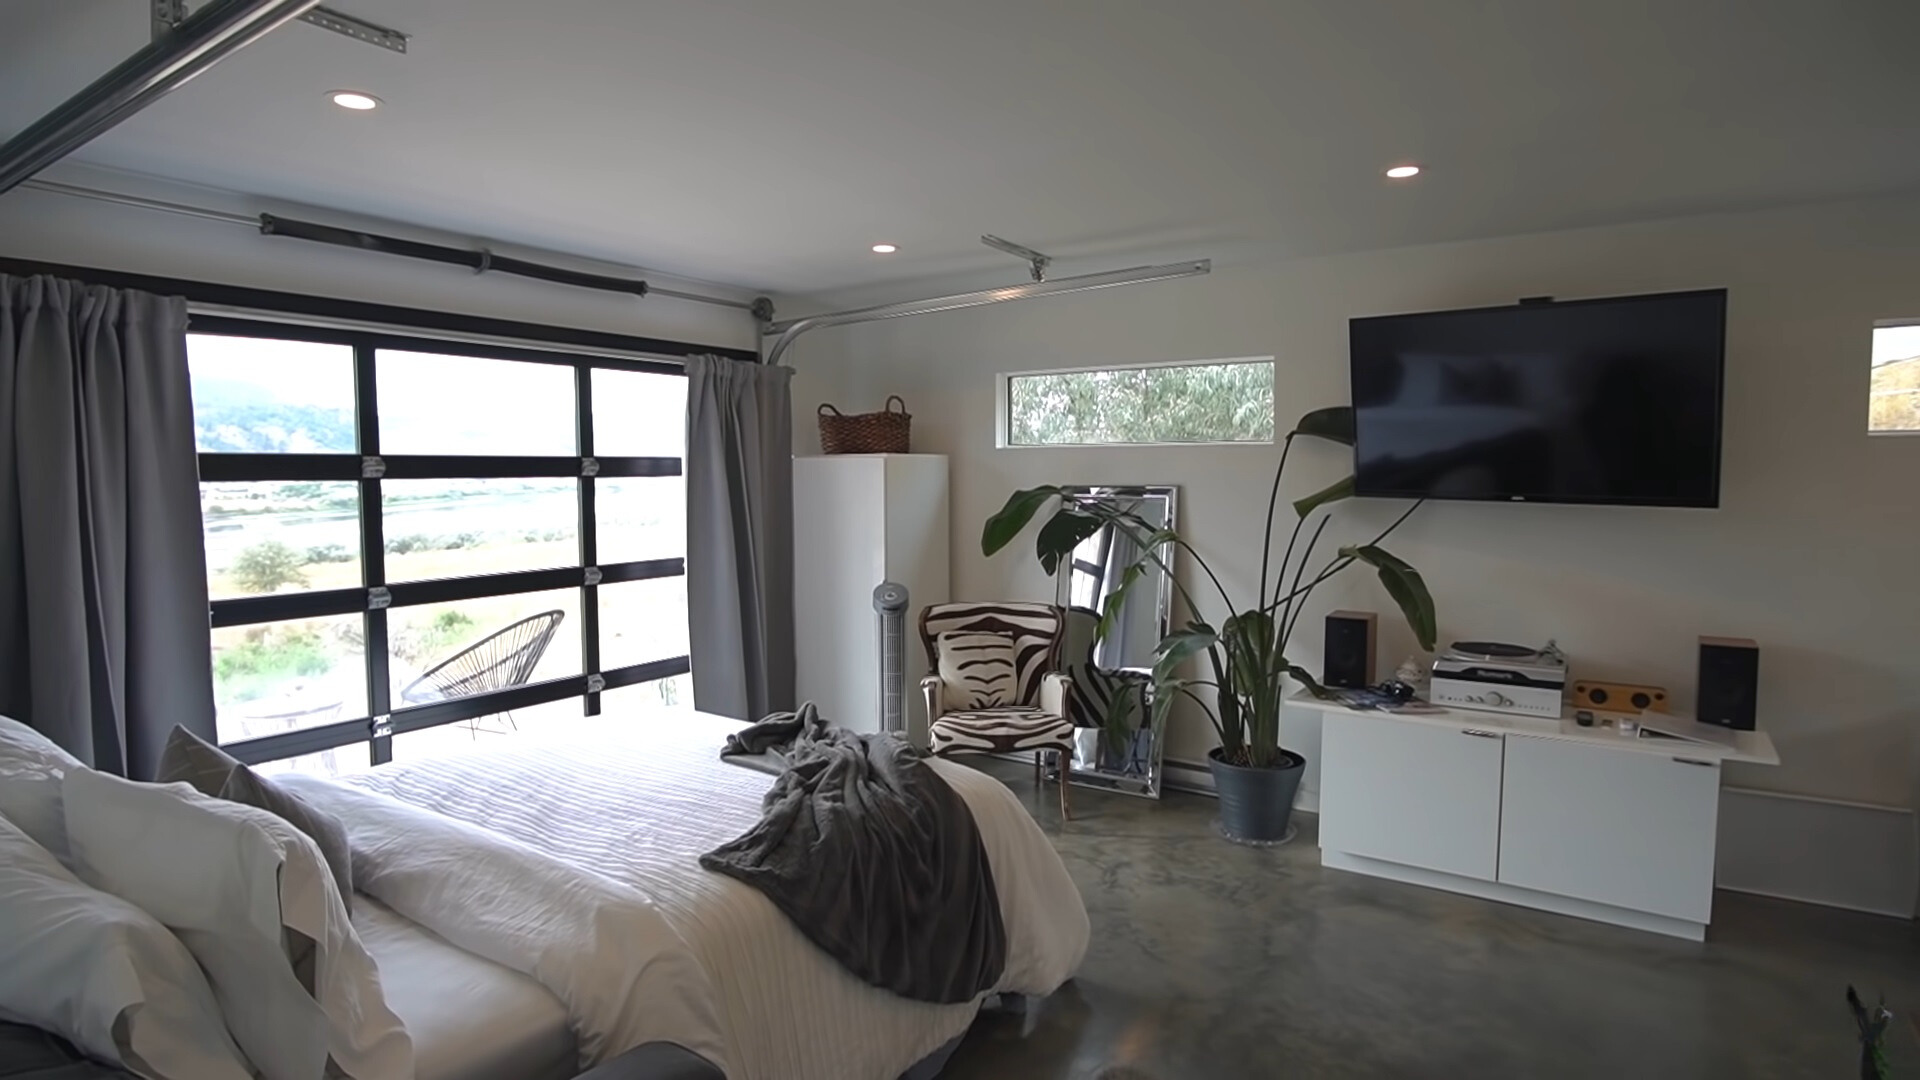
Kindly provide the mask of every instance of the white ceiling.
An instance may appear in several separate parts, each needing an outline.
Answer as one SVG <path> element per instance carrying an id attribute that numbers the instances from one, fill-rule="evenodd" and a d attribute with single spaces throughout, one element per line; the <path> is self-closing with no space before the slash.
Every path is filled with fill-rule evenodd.
<path id="1" fill-rule="evenodd" d="M 818 294 L 880 282 L 1020 267 L 975 240 L 990 231 L 1079 262 L 1126 265 L 1161 257 L 1272 257 L 1365 249 L 1920 188 L 1920 5 L 1907 0 L 654 0 L 330 0 L 334 7 L 413 33 L 412 53 L 403 57 L 302 24 L 281 29 L 80 151 L 88 162 L 791 294 Z M 0 0 L 0 132 L 13 133 L 145 42 L 146 0 Z M 348 114 L 323 97 L 342 86 L 370 91 L 388 102 L 378 113 Z M 1390 184 L 1380 170 L 1402 160 L 1427 166 L 1419 180 Z M 889 258 L 866 251 L 881 239 L 902 246 Z"/>

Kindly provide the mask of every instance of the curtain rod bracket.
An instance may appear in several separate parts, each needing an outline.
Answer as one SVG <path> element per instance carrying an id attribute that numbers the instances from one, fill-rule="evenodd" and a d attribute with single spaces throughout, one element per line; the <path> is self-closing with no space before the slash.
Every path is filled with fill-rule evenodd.
<path id="1" fill-rule="evenodd" d="M 151 40 L 157 41 L 165 36 L 186 19 L 188 13 L 185 0 L 153 0 L 151 16 Z"/>
<path id="2" fill-rule="evenodd" d="M 980 239 L 983 244 L 1028 262 L 1032 279 L 1036 283 L 1046 282 L 1046 272 L 1052 261 L 1051 257 L 1025 246 L 998 237 L 991 234 L 983 234 Z"/>
<path id="3" fill-rule="evenodd" d="M 766 296 L 758 296 L 753 300 L 749 310 L 755 319 L 764 324 L 770 324 L 773 320 L 775 313 L 775 306 L 773 300 Z"/>
<path id="4" fill-rule="evenodd" d="M 364 43 L 370 44 L 404 55 L 408 50 L 409 34 L 322 6 L 316 6 L 300 17 L 302 21 Z"/>

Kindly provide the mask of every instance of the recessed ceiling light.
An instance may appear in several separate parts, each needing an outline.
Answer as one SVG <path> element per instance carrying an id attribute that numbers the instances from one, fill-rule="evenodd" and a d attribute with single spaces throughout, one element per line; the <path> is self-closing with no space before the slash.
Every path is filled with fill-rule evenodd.
<path id="1" fill-rule="evenodd" d="M 381 103 L 379 99 L 371 95 L 355 91 L 335 91 L 330 94 L 330 100 L 339 107 L 356 111 L 368 111 L 377 108 Z"/>
<path id="2" fill-rule="evenodd" d="M 871 249 L 874 253 L 883 254 L 888 254 L 895 253 L 898 249 L 896 245 L 889 243 L 879 243 L 872 245 Z"/>
<path id="3" fill-rule="evenodd" d="M 1421 170 L 1420 166 L 1408 164 L 1391 167 L 1385 170 L 1385 175 L 1390 178 L 1399 179 L 1410 178 L 1419 174 Z"/>

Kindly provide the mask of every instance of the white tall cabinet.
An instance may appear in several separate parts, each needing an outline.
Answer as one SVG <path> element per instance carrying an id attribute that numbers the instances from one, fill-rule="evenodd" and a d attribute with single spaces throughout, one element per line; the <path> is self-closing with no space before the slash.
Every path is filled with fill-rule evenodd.
<path id="1" fill-rule="evenodd" d="M 881 582 L 890 580 L 906 586 L 911 601 L 905 616 L 906 707 L 909 732 L 924 745 L 926 718 L 914 686 L 929 664 L 918 639 L 918 615 L 925 606 L 949 600 L 950 563 L 948 459 L 943 455 L 877 454 L 798 457 L 794 460 L 796 646 L 798 699 L 815 703 L 829 721 L 859 731 L 880 730 L 879 638 L 872 593 Z"/>

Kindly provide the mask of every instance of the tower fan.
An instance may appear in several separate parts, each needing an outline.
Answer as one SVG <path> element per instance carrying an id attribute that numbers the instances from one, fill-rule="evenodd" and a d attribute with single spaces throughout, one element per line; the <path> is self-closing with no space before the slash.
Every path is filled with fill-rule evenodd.
<path id="1" fill-rule="evenodd" d="M 909 593 L 904 585 L 885 580 L 873 592 L 873 604 L 878 621 L 880 730 L 886 732 L 905 734 L 907 729 L 904 708 L 904 616 L 909 604 Z"/>

